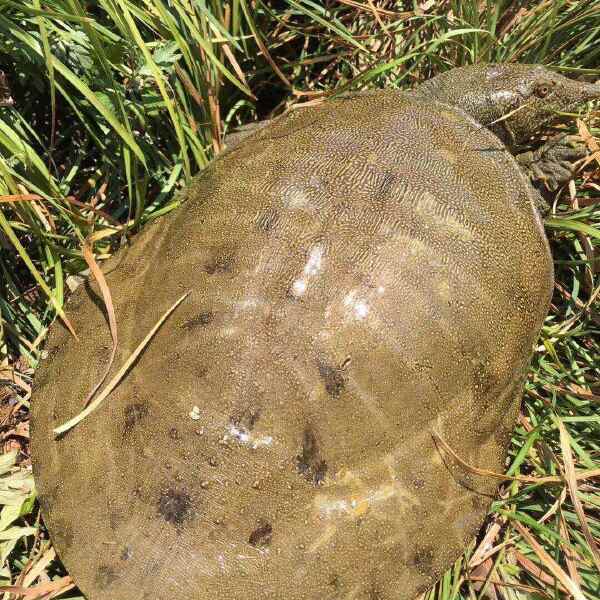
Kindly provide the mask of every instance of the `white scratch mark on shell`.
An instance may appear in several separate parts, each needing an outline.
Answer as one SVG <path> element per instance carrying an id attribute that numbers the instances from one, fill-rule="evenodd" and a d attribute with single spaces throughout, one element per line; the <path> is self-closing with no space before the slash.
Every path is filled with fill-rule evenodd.
<path id="1" fill-rule="evenodd" d="M 302 188 L 294 185 L 292 185 L 286 189 L 283 195 L 284 207 L 291 209 L 303 209 L 312 208 L 309 198 Z"/>
<path id="2" fill-rule="evenodd" d="M 235 425 L 231 424 L 223 439 L 225 441 L 232 439 L 236 440 L 239 444 L 247 445 L 253 449 L 272 445 L 273 441 L 273 437 L 268 435 L 255 436 L 250 432 L 243 428 L 239 428 Z"/>
<path id="3" fill-rule="evenodd" d="M 370 311 L 370 307 L 365 300 L 361 298 L 357 298 L 357 294 L 356 290 L 353 290 L 344 297 L 343 303 L 349 310 L 349 315 L 357 320 L 364 320 L 368 315 Z"/>
<path id="4" fill-rule="evenodd" d="M 322 244 L 317 244 L 311 248 L 307 261 L 303 269 L 303 274 L 292 283 L 290 293 L 296 297 L 302 296 L 307 290 L 310 279 L 320 273 L 323 268 L 325 250 Z"/>

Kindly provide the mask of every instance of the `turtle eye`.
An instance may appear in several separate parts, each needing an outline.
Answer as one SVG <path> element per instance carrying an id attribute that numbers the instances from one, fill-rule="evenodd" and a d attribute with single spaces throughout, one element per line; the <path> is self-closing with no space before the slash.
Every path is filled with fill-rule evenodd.
<path id="1" fill-rule="evenodd" d="M 541 98 L 544 98 L 550 94 L 552 86 L 550 82 L 543 82 L 536 85 L 535 92 L 536 95 Z"/>

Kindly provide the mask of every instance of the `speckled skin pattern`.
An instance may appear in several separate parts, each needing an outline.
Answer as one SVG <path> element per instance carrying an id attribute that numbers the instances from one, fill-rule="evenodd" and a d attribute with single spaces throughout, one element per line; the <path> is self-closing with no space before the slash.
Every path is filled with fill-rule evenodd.
<path id="1" fill-rule="evenodd" d="M 530 354 L 548 308 L 554 274 L 547 242 L 533 203 L 534 191 L 499 138 L 459 109 L 398 91 L 383 91 L 292 112 L 275 120 L 214 161 L 189 188 L 182 208 L 145 229 L 107 268 L 121 338 L 114 373 L 168 308 L 188 289 L 192 293 L 165 323 L 123 381 L 97 411 L 59 441 L 51 430 L 81 410 L 86 395 L 101 376 L 110 354 L 110 335 L 96 284 L 81 285 L 65 306 L 80 339 L 77 343 L 58 325 L 53 328 L 32 403 L 32 455 L 43 514 L 61 558 L 89 600 L 373 600 L 411 600 L 431 586 L 477 533 L 495 491 L 495 480 L 471 475 L 435 447 L 434 430 L 466 461 L 483 469 L 502 471 Z M 200 408 L 200 420 L 189 417 L 194 405 Z"/>

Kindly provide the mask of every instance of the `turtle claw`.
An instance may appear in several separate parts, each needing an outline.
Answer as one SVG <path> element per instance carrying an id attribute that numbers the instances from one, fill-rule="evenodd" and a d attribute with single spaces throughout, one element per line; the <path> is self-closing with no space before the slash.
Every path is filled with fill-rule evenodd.
<path id="1" fill-rule="evenodd" d="M 578 136 L 566 134 L 560 134 L 551 138 L 537 150 L 523 153 L 516 157 L 518 162 L 528 173 L 533 182 L 540 182 L 550 191 L 554 191 L 572 179 L 575 172 L 574 163 L 586 156 L 587 148 Z"/>

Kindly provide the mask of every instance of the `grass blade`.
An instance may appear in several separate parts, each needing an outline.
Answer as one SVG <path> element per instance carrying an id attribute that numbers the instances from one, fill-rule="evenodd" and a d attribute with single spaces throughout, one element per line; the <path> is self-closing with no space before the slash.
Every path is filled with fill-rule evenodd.
<path id="1" fill-rule="evenodd" d="M 113 378 L 109 382 L 99 395 L 94 399 L 77 415 L 62 425 L 53 430 L 54 434 L 58 436 L 63 434 L 71 429 L 81 422 L 88 416 L 95 411 L 116 387 L 139 355 L 148 344 L 164 322 L 177 307 L 186 299 L 190 292 L 187 292 L 172 305 L 163 315 L 129 357 Z"/>

